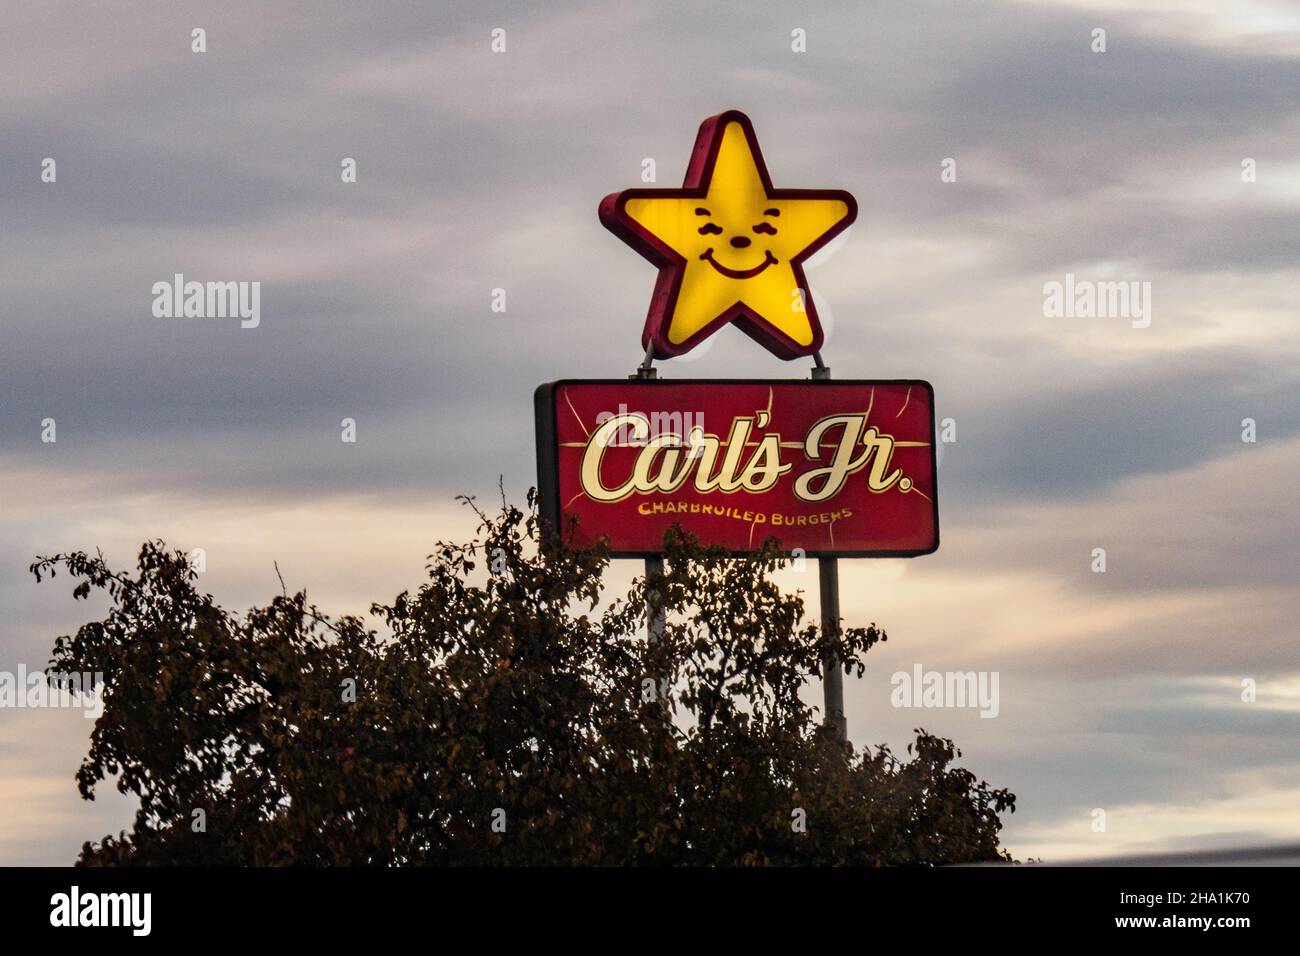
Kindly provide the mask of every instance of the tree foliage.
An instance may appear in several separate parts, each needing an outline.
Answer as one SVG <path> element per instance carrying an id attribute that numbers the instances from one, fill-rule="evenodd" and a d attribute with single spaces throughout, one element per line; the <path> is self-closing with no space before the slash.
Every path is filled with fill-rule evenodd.
<path id="1" fill-rule="evenodd" d="M 154 541 L 142 545 L 135 575 L 113 571 L 99 554 L 73 553 L 41 558 L 31 567 L 38 580 L 63 569 L 77 579 L 76 598 L 102 589 L 112 601 L 106 616 L 55 642 L 51 671 L 105 673 L 104 706 L 76 781 L 85 799 L 106 779 L 139 801 L 132 830 L 82 847 L 84 865 L 149 864 L 359 865 L 552 864 L 596 865 L 935 864 L 1002 859 L 999 814 L 1014 809 L 1014 794 L 992 788 L 957 766 L 953 742 L 920 732 L 904 758 L 882 746 L 858 751 L 832 740 L 802 696 L 829 653 L 861 675 L 867 651 L 887 635 L 875 626 L 826 632 L 805 622 L 802 596 L 784 593 L 771 578 L 784 559 L 773 547 L 736 559 L 675 532 L 667 540 L 665 574 L 650 581 L 668 616 L 662 641 L 645 640 L 646 580 L 640 577 L 622 599 L 605 600 L 602 581 L 609 562 L 602 550 L 571 550 L 538 520 L 531 494 L 528 507 L 484 514 L 472 542 L 437 544 L 421 588 L 371 608 L 369 617 L 327 617 L 298 592 L 237 615 L 200 592 L 187 556 Z"/>

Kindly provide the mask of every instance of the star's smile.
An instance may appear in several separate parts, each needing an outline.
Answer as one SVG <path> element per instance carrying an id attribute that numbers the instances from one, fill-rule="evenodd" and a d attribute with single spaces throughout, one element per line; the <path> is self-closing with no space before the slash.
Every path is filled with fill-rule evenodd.
<path id="1" fill-rule="evenodd" d="M 721 274 L 732 279 L 745 279 L 753 277 L 759 274 L 770 265 L 777 264 L 778 260 L 773 255 L 770 250 L 765 250 L 765 260 L 757 266 L 746 270 L 736 270 L 723 266 L 713 258 L 713 250 L 710 246 L 699 258 L 708 262 Z"/>

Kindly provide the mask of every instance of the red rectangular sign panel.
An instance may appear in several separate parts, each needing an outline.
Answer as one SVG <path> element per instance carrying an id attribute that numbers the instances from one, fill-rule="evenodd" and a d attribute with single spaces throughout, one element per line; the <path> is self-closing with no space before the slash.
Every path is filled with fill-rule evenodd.
<path id="1" fill-rule="evenodd" d="M 535 396 L 542 515 L 559 527 L 561 515 L 577 517 L 574 544 L 592 544 L 604 538 L 617 558 L 660 554 L 665 531 L 676 523 L 706 543 L 745 553 L 774 535 L 785 551 L 856 557 L 907 557 L 934 552 L 939 544 L 932 386 L 925 381 L 655 380 L 572 380 L 542 385 Z"/>

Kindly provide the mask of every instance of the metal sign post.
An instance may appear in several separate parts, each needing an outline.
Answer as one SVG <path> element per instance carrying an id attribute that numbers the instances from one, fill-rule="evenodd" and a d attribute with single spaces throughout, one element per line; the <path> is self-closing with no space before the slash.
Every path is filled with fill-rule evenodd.
<path id="1" fill-rule="evenodd" d="M 648 638 L 650 645 L 658 644 L 662 639 L 666 622 L 665 595 L 662 587 L 651 587 L 650 582 L 656 576 L 662 576 L 665 567 L 662 555 L 647 555 L 644 561 L 644 572 L 647 585 L 647 620 Z M 652 366 L 653 354 L 652 349 L 647 349 L 644 361 L 629 378 L 633 380 L 653 380 L 657 378 L 656 370 Z M 657 698 L 662 696 L 661 675 L 653 675 L 655 680 L 655 693 Z M 664 699 L 660 702 L 666 707 L 668 701 Z"/>
<path id="2" fill-rule="evenodd" d="M 645 557 L 644 570 L 647 582 L 647 608 L 648 636 L 651 644 L 656 644 L 662 639 L 666 621 L 666 612 L 664 606 L 665 596 L 662 587 L 650 587 L 649 582 L 656 575 L 662 575 L 664 571 L 664 562 L 662 556 Z"/>
<path id="3" fill-rule="evenodd" d="M 837 655 L 828 654 L 823 661 L 824 707 L 826 725 L 834 730 L 837 741 L 847 742 L 847 721 L 845 712 L 842 669 Z M 823 556 L 818 559 L 822 634 L 835 633 L 840 626 L 838 558 L 833 556 Z M 816 365 L 812 371 L 812 380 L 817 381 L 830 381 L 831 369 L 823 363 L 819 352 L 815 357 Z"/>
<path id="4" fill-rule="evenodd" d="M 845 712 L 842 668 L 838 656 L 832 653 L 827 655 L 823 661 L 824 705 L 826 724 L 834 730 L 837 740 L 843 742 L 847 740 L 847 721 Z M 824 634 L 832 633 L 840 627 L 838 557 L 823 557 L 818 559 L 821 613 L 821 626 Z"/>

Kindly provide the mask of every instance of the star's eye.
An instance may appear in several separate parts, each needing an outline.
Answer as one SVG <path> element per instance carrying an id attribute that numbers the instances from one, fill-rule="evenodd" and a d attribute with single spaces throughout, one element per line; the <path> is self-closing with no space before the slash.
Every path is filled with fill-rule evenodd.
<path id="1" fill-rule="evenodd" d="M 703 235 L 706 234 L 721 234 L 724 230 L 715 224 L 711 223 L 708 223 L 698 229 L 698 232 Z"/>
<path id="2" fill-rule="evenodd" d="M 752 228 L 755 233 L 759 233 L 771 235 L 777 234 L 777 229 L 769 223 L 763 222 L 755 225 Z"/>

